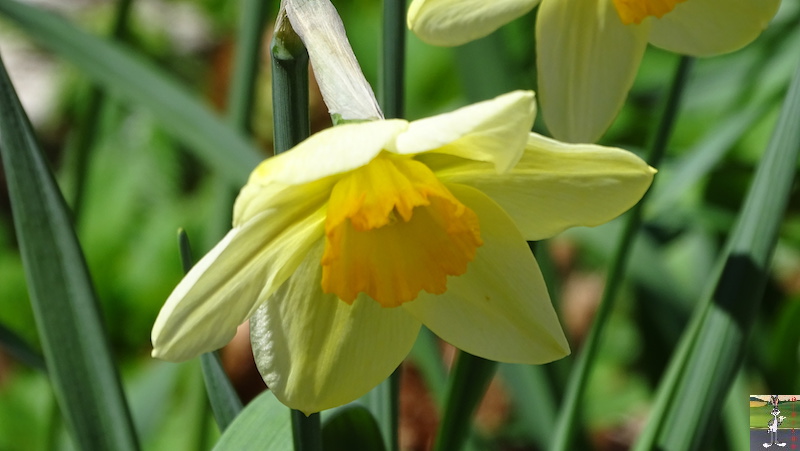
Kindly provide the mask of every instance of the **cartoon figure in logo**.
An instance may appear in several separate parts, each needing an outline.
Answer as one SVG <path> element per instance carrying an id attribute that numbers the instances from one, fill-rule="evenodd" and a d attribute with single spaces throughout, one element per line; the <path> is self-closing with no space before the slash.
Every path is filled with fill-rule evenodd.
<path id="1" fill-rule="evenodd" d="M 768 431 L 770 435 L 770 443 L 765 443 L 762 445 L 766 448 L 770 447 L 774 444 L 780 447 L 785 447 L 787 443 L 779 443 L 777 436 L 778 426 L 783 422 L 786 417 L 780 415 L 778 407 L 779 400 L 777 395 L 770 395 L 770 402 L 773 406 L 771 413 L 773 417 L 768 423 Z"/>

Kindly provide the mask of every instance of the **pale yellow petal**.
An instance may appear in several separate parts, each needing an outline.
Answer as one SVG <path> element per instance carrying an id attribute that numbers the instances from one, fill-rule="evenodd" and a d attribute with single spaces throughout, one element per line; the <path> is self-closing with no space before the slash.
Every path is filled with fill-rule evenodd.
<path id="1" fill-rule="evenodd" d="M 677 5 L 673 11 L 659 19 L 653 18 L 650 39 L 652 44 L 673 52 L 695 56 L 708 56 L 730 52 L 745 46 L 756 38 L 768 24 L 777 11 L 781 0 L 688 0 Z"/>
<path id="2" fill-rule="evenodd" d="M 448 278 L 447 291 L 441 295 L 421 294 L 418 299 L 402 306 L 440 337 L 466 352 L 485 358 L 503 362 L 537 364 L 549 362 L 563 357 L 569 353 L 569 347 L 549 298 L 548 292 L 537 264 L 526 242 L 511 220 L 499 206 L 477 190 L 465 186 L 449 185 L 451 191 L 466 205 L 477 213 L 481 222 L 481 234 L 485 244 L 478 249 L 475 260 L 471 262 L 466 274 Z"/>
<path id="3" fill-rule="evenodd" d="M 655 171 L 636 155 L 621 149 L 592 145 L 573 145 L 563 143 L 532 133 L 522 159 L 508 174 L 497 175 L 488 164 L 461 160 L 429 159 L 425 160 L 443 182 L 467 184 L 480 190 L 497 202 L 513 219 L 527 240 L 538 240 L 550 237 L 572 226 L 594 226 L 605 223 L 626 211 L 640 199 L 651 184 Z"/>
<path id="4" fill-rule="evenodd" d="M 341 405 L 357 399 L 389 376 L 408 354 L 417 336 L 421 324 L 401 308 L 385 308 L 362 294 L 350 305 L 321 291 L 321 259 L 324 241 L 319 241 L 294 274 L 255 314 L 251 320 L 251 339 L 256 363 L 266 383 L 280 401 L 290 407 L 308 414 Z"/>
<path id="5" fill-rule="evenodd" d="M 395 140 L 396 136 L 408 127 L 408 122 L 400 119 L 391 119 L 345 124 L 326 129 L 313 135 L 288 151 L 263 161 L 251 174 L 248 184 L 265 184 L 275 182 L 293 185 L 306 183 L 352 170 L 365 165 Z"/>
<path id="6" fill-rule="evenodd" d="M 238 326 L 292 274 L 311 245 L 324 235 L 324 208 L 318 208 L 315 212 L 300 205 L 283 211 L 272 210 L 257 215 L 244 224 L 231 230 L 222 241 L 200 260 L 176 287 L 160 311 L 152 331 L 153 357 L 173 361 L 182 361 L 222 347 L 232 339 Z"/>
<path id="7" fill-rule="evenodd" d="M 334 176 L 301 185 L 289 185 L 277 182 L 253 183 L 252 181 L 243 187 L 236 199 L 233 212 L 233 226 L 238 227 L 249 221 L 254 217 L 265 212 L 276 212 L 282 215 L 294 214 L 294 220 L 300 220 L 308 214 L 309 210 L 303 208 L 299 209 L 295 207 L 302 205 L 321 205 L 326 202 L 336 181 Z"/>
<path id="8" fill-rule="evenodd" d="M 535 104 L 533 91 L 515 91 L 497 97 L 491 100 L 481 102 L 447 113 L 411 122 L 407 130 L 398 135 L 395 148 L 388 150 L 401 154 L 416 154 L 430 151 L 453 155 L 473 160 L 493 162 L 498 172 L 504 172 L 514 165 L 520 157 L 535 116 Z"/>
<path id="9" fill-rule="evenodd" d="M 649 20 L 639 25 L 623 25 L 610 0 L 549 0 L 543 2 L 539 9 L 536 28 L 537 44 L 538 92 L 545 121 L 552 135 L 561 140 L 576 143 L 594 143 L 608 128 L 621 108 L 632 85 L 647 43 L 649 28 Z"/>
<path id="10" fill-rule="evenodd" d="M 531 10 L 538 4 L 539 0 L 413 0 L 408 10 L 407 23 L 409 28 L 424 41 L 430 44 L 444 46 L 456 46 L 486 36 L 499 28 L 503 25 L 523 15 Z"/>

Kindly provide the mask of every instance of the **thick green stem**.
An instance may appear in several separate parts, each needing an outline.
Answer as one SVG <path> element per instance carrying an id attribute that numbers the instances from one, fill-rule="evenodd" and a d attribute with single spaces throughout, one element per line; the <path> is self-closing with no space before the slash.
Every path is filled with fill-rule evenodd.
<path id="1" fill-rule="evenodd" d="M 274 131 L 274 148 L 275 154 L 287 151 L 308 137 L 310 133 L 308 94 L 308 54 L 301 40 L 294 30 L 285 14 L 285 10 L 281 9 L 276 24 L 271 47 Z M 322 447 L 320 418 L 318 413 L 307 416 L 298 410 L 292 410 L 291 415 L 295 451 L 320 451 Z"/>
<path id="2" fill-rule="evenodd" d="M 321 421 L 319 413 L 315 413 L 308 416 L 301 412 L 296 410 L 291 411 L 292 426 L 294 441 L 294 451 L 322 451 Z"/>
<path id="3" fill-rule="evenodd" d="M 284 16 L 278 18 L 271 46 L 273 101 L 274 135 L 274 150 L 276 154 L 288 150 L 309 136 L 310 132 L 308 98 L 308 54 L 300 39 L 291 27 L 290 21 Z"/>
<path id="4" fill-rule="evenodd" d="M 383 0 L 383 26 L 381 59 L 378 84 L 381 108 L 386 118 L 402 118 L 404 114 L 405 50 L 405 16 L 406 0 Z M 399 398 L 401 370 L 397 368 L 388 379 L 374 389 L 369 398 L 371 410 L 376 416 L 387 450 L 394 451 L 398 449 Z"/>
<path id="5" fill-rule="evenodd" d="M 379 83 L 380 101 L 385 118 L 402 118 L 404 114 L 405 52 L 405 32 L 406 28 L 405 19 L 406 0 L 384 0 L 383 11 L 383 30 L 381 63 Z"/>
<path id="6" fill-rule="evenodd" d="M 576 428 L 578 421 L 578 412 L 601 341 L 601 337 L 613 308 L 624 277 L 625 270 L 633 243 L 642 222 L 642 210 L 647 198 L 647 193 L 641 201 L 631 209 L 621 238 L 612 262 L 602 299 L 589 334 L 574 364 L 567 387 L 564 402 L 562 406 L 552 450 L 562 451 L 569 450 L 576 433 Z M 648 162 L 651 166 L 658 166 L 664 156 L 677 114 L 680 99 L 687 81 L 692 59 L 688 57 L 682 57 L 676 69 L 675 75 L 651 146 Z"/>

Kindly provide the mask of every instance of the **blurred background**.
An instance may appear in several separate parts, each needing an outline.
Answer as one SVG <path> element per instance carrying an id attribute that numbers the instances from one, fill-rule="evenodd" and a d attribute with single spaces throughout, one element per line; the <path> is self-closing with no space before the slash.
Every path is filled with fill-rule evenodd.
<path id="1" fill-rule="evenodd" d="M 41 47 L 31 35 L 0 16 L 0 52 L 74 215 L 78 233 L 101 302 L 109 335 L 145 450 L 209 450 L 218 432 L 207 403 L 198 361 L 175 365 L 150 359 L 150 329 L 161 305 L 182 275 L 176 239 L 177 229 L 185 228 L 198 258 L 230 228 L 231 207 L 238 188 L 227 185 L 144 108 L 108 93 L 92 115 L 93 87 L 81 70 Z M 612 315 L 582 411 L 590 449 L 626 450 L 645 422 L 654 391 L 695 303 L 700 298 L 771 132 L 800 50 L 800 4 L 786 0 L 771 26 L 753 44 L 733 54 L 695 61 L 665 162 L 658 173 L 629 268 L 626 286 Z M 46 450 L 71 448 L 48 381 L 31 356 L 10 343 L 25 341 L 35 353 L 41 353 L 17 244 L 4 176 L 0 169 L 0 450 Z M 128 49 L 178 81 L 220 114 L 224 114 L 235 49 L 239 3 L 225 0 L 135 0 L 120 39 Z M 417 119 L 516 89 L 535 89 L 534 11 L 484 39 L 454 49 L 428 46 L 412 35 L 407 36 L 406 118 Z M 747 409 L 748 393 L 797 392 L 800 380 L 800 199 L 796 189 L 786 213 L 770 279 L 743 370 L 719 416 L 729 409 Z M 473 445 L 488 450 L 540 450 L 556 420 L 538 414 L 558 405 L 572 361 L 571 357 L 540 368 L 502 365 L 477 415 Z M 581 346 L 602 293 L 605 273 L 623 223 L 618 220 L 600 227 L 573 229 L 535 248 L 574 352 Z M 424 331 L 403 369 L 400 442 L 405 450 L 423 450 L 432 445 L 446 372 L 454 350 Z M 602 142 L 641 154 L 648 144 L 679 57 L 650 47 L 624 109 Z M 382 6 L 378 0 L 334 0 L 367 79 L 376 87 Z M 116 4 L 106 0 L 41 0 L 27 2 L 62 15 L 91 34 L 108 35 Z M 251 129 L 265 159 L 271 154 L 272 130 L 268 25 L 264 38 Z M 223 353 L 224 365 L 244 400 L 265 389 L 253 365 L 245 330 Z M 330 126 L 330 119 L 316 89 L 311 87 L 312 131 Z M 272 24 L 278 5 L 274 0 L 267 23 Z M 536 131 L 547 132 L 537 120 Z"/>

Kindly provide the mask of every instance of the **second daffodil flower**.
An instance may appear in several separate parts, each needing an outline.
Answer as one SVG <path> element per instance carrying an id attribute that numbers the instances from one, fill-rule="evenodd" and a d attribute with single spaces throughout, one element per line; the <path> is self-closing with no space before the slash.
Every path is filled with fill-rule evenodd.
<path id="1" fill-rule="evenodd" d="M 254 172 L 236 200 L 232 231 L 187 274 L 167 300 L 155 324 L 152 337 L 155 357 L 179 361 L 222 347 L 233 337 L 238 325 L 249 318 L 256 365 L 276 397 L 290 407 L 309 413 L 337 406 L 360 397 L 391 374 L 409 352 L 422 324 L 460 349 L 488 359 L 531 364 L 550 362 L 570 352 L 541 274 L 525 240 L 545 239 L 571 226 L 593 226 L 609 221 L 636 203 L 650 185 L 655 171 L 635 155 L 623 150 L 590 145 L 567 145 L 529 132 L 534 118 L 535 105 L 533 92 L 517 91 L 445 114 L 416 121 L 380 120 L 340 125 L 317 133 L 291 150 L 263 162 Z"/>
<path id="2" fill-rule="evenodd" d="M 633 82 L 647 43 L 677 53 L 694 56 L 710 56 L 737 50 L 757 37 L 777 11 L 781 0 L 449 0 L 413 0 L 408 13 L 408 26 L 422 39 L 434 45 L 458 45 L 487 35 L 504 24 L 526 13 L 540 4 L 536 24 L 538 87 L 544 120 L 554 137 L 571 142 L 595 142 L 607 129 L 621 108 Z"/>

